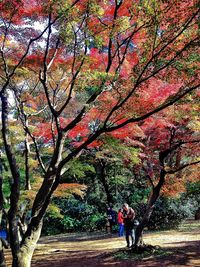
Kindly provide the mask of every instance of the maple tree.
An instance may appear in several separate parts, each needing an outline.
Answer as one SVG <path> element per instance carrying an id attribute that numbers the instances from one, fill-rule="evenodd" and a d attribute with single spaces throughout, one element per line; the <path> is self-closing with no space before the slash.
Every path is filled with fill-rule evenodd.
<path id="1" fill-rule="evenodd" d="M 1 38 L 1 48 L 0 83 L 2 137 L 5 152 L 11 173 L 12 181 L 10 188 L 10 205 L 8 213 L 10 242 L 13 259 L 13 266 L 29 266 L 35 247 L 40 235 L 44 214 L 50 202 L 52 195 L 59 185 L 62 176 L 71 160 L 79 156 L 81 152 L 89 146 L 99 146 L 99 137 L 106 133 L 127 135 L 127 127 L 132 123 L 141 122 L 152 115 L 172 105 L 186 95 L 199 87 L 199 62 L 194 60 L 199 53 L 199 1 L 176 1 L 172 3 L 164 1 L 130 1 L 126 0 L 94 1 L 83 0 L 65 1 L 10 0 L 0 2 Z M 8 97 L 9 92 L 14 93 L 14 111 L 18 113 L 17 122 L 24 128 L 26 153 L 26 190 L 30 189 L 30 181 L 28 175 L 29 157 L 30 153 L 29 142 L 43 174 L 41 183 L 33 202 L 31 209 L 31 217 L 21 240 L 18 239 L 18 206 L 21 195 L 20 185 L 21 177 L 14 149 L 10 144 L 9 116 L 10 112 Z M 46 162 L 43 153 L 46 148 L 50 148 L 51 156 Z M 132 128 L 133 132 L 137 127 L 133 124 Z"/>
<path id="2" fill-rule="evenodd" d="M 169 197 L 173 197 L 185 191 L 186 186 L 190 182 L 195 182 L 199 181 L 198 171 L 199 172 L 199 145 L 200 140 L 198 122 L 199 124 L 198 112 L 199 114 L 199 108 L 198 103 L 194 100 L 196 96 L 195 94 L 192 96 L 179 104 L 167 109 L 160 114 L 147 119 L 141 126 L 146 137 L 143 141 L 145 145 L 143 148 L 143 163 L 138 170 L 144 174 L 147 185 L 151 188 L 150 196 L 149 194 L 146 210 L 140 224 L 136 230 L 136 245 L 140 243 L 143 229 L 147 225 L 157 200 L 161 194 Z"/>
<path id="3" fill-rule="evenodd" d="M 142 233 L 145 226 L 147 226 L 156 202 L 160 195 L 164 195 L 168 197 L 175 197 L 186 190 L 188 183 L 199 181 L 199 144 L 200 140 L 199 131 L 199 119 L 198 90 L 196 94 L 192 94 L 187 98 L 178 104 L 174 105 L 172 108 L 168 108 L 158 115 L 154 115 L 138 125 L 132 125 L 111 133 L 113 137 L 118 139 L 120 143 L 116 141 L 109 142 L 105 145 L 99 146 L 100 150 L 96 154 L 97 158 L 100 162 L 101 179 L 107 195 L 107 199 L 108 203 L 112 203 L 113 197 L 110 193 L 108 181 L 106 181 L 106 165 L 110 161 L 115 160 L 117 153 L 122 155 L 118 159 L 132 171 L 134 175 L 137 174 L 135 179 L 139 179 L 146 184 L 145 189 L 151 188 L 148 198 L 148 202 L 140 224 L 136 229 L 136 247 L 142 243 Z M 129 147 L 138 148 L 138 151 L 135 150 L 135 160 L 133 166 L 131 163 Z M 122 149 L 125 143 L 126 149 Z"/>

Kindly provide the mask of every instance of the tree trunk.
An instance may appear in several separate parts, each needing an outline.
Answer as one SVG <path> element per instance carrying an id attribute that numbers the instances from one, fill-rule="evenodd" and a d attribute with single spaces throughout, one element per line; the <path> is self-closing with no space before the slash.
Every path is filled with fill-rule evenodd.
<path id="1" fill-rule="evenodd" d="M 200 208 L 198 208 L 198 209 L 195 213 L 195 220 L 200 220 Z"/>
<path id="2" fill-rule="evenodd" d="M 35 199 L 32 210 L 32 218 L 29 224 L 21 242 L 20 247 L 17 253 L 17 259 L 13 259 L 12 267 L 30 267 L 31 265 L 31 261 L 33 254 L 41 233 L 43 218 L 50 201 L 52 195 L 58 185 L 58 178 L 57 181 L 55 175 L 52 176 L 48 173 L 47 173 L 42 185 Z"/>
<path id="3" fill-rule="evenodd" d="M 0 239 L 0 267 L 6 267 L 5 256 L 4 258 L 3 244 L 1 238 Z"/>
<path id="4" fill-rule="evenodd" d="M 13 260 L 12 267 L 30 267 L 33 254 L 40 236 L 42 227 L 42 221 L 37 228 L 32 231 L 31 236 L 27 237 L 23 242 L 17 254 L 17 262 L 14 262 Z"/>
<path id="5" fill-rule="evenodd" d="M 25 147 L 25 190 L 31 190 L 30 177 L 29 165 L 29 161 L 30 147 L 28 138 L 28 134 L 26 131 L 25 136 L 25 143 L 24 141 Z M 29 126 L 28 123 L 28 119 L 26 115 L 25 116 L 25 125 L 28 129 Z"/>
<path id="6" fill-rule="evenodd" d="M 28 140 L 27 136 L 26 138 L 27 138 L 25 141 L 25 190 L 31 190 L 30 178 L 29 167 L 29 154 L 30 150 Z"/>
<path id="7" fill-rule="evenodd" d="M 20 190 L 20 174 L 19 170 L 15 156 L 15 154 L 13 151 L 12 145 L 9 138 L 9 130 L 8 119 L 9 109 L 8 100 L 8 96 L 5 91 L 1 96 L 2 108 L 1 118 L 2 120 L 2 133 L 3 143 L 7 158 L 12 176 L 12 181 L 10 185 L 11 189 L 10 200 L 10 206 L 8 214 L 9 226 L 10 245 L 14 261 L 16 261 L 16 254 L 19 248 L 17 225 L 17 215 L 18 205 Z"/>
<path id="8" fill-rule="evenodd" d="M 144 216 L 143 217 L 141 222 L 137 227 L 135 231 L 135 245 L 136 247 L 140 246 L 143 242 L 142 237 L 144 228 L 147 224 L 148 223 L 154 207 L 153 205 L 150 206 L 148 205 L 147 209 Z"/>
<path id="9" fill-rule="evenodd" d="M 143 217 L 141 222 L 137 227 L 135 233 L 135 246 L 136 248 L 140 246 L 143 242 L 142 240 L 142 236 L 144 228 L 148 223 L 154 208 L 154 206 L 156 202 L 159 197 L 160 193 L 160 191 L 164 183 L 165 179 L 166 172 L 163 170 L 161 170 L 160 174 L 160 178 L 158 184 L 153 189 L 151 196 L 150 196 L 146 211 Z"/>
<path id="10" fill-rule="evenodd" d="M 99 163 L 100 171 L 100 180 L 102 184 L 105 191 L 107 200 L 107 204 L 109 205 L 113 203 L 113 198 L 111 192 L 110 194 L 109 186 L 106 179 L 106 163 L 102 160 L 99 161 L 100 165 Z"/>

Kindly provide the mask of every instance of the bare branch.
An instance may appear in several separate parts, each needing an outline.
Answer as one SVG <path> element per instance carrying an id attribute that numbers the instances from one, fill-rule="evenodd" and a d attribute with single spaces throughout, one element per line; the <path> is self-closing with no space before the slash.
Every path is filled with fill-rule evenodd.
<path id="1" fill-rule="evenodd" d="M 12 88 L 15 94 L 16 99 L 16 103 L 18 110 L 21 115 L 19 117 L 22 123 L 24 131 L 29 135 L 32 140 L 34 144 L 36 155 L 41 168 L 44 174 L 46 173 L 46 170 L 41 157 L 40 154 L 38 145 L 36 139 L 31 132 L 29 128 L 28 126 L 27 128 L 26 120 L 31 116 L 35 116 L 39 114 L 44 111 L 47 107 L 47 106 L 45 107 L 41 110 L 36 113 L 28 114 L 24 111 L 24 104 L 20 101 L 20 97 L 18 95 L 17 89 L 13 87 L 14 88 Z"/>
<path id="2" fill-rule="evenodd" d="M 191 162 L 183 165 L 178 168 L 176 168 L 169 170 L 165 170 L 166 172 L 166 174 L 173 174 L 185 168 L 190 166 L 199 164 L 200 162 L 200 161 L 194 161 L 196 162 Z"/>
<path id="3" fill-rule="evenodd" d="M 57 111 L 57 114 L 60 115 L 65 108 L 66 108 L 70 101 L 72 96 L 72 92 L 74 88 L 75 82 L 83 66 L 85 60 L 85 56 L 87 52 L 88 46 L 85 44 L 84 50 L 83 57 L 77 69 L 74 74 L 75 63 L 76 61 L 76 55 L 77 39 L 76 32 L 74 32 L 75 39 L 74 46 L 73 56 L 72 71 L 72 79 L 70 83 L 71 84 L 70 87 L 68 96 L 65 102 L 62 107 L 61 107 L 59 111 Z M 81 24 L 83 24 L 85 17 L 84 18 Z M 78 31 L 80 28 L 76 31 L 78 32 Z"/>
<path id="4" fill-rule="evenodd" d="M 51 66 L 52 65 L 57 53 L 60 40 L 58 37 L 55 48 L 55 50 L 53 54 L 52 58 L 47 66 L 47 70 L 49 70 Z"/>

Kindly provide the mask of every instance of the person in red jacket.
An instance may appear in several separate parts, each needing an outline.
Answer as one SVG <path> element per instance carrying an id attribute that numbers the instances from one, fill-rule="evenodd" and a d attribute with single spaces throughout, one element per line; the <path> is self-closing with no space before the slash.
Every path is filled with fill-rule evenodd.
<path id="1" fill-rule="evenodd" d="M 124 223 L 123 214 L 123 210 L 121 207 L 118 211 L 118 217 L 119 231 L 118 233 L 119 237 L 123 236 L 124 234 Z"/>

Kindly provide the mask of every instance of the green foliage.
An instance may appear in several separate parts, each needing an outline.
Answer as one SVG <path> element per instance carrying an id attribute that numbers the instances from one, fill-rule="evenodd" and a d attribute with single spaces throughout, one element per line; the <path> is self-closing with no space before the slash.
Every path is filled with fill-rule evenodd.
<path id="1" fill-rule="evenodd" d="M 89 190 L 85 199 L 76 199 L 72 197 L 65 199 L 61 199 L 55 198 L 53 201 L 54 205 L 51 207 L 46 216 L 44 225 L 43 234 L 54 234 L 72 232 L 105 230 L 106 218 L 105 209 L 106 199 L 101 190 L 98 194 L 94 189 L 94 184 L 93 186 L 93 190 Z M 157 201 L 147 229 L 154 230 L 174 229 L 179 227 L 180 223 L 184 221 L 185 219 L 193 217 L 196 210 L 199 204 L 198 192 L 199 188 L 196 186 L 200 183 L 188 184 L 188 191 L 179 198 L 174 199 L 165 197 L 162 197 Z M 146 210 L 146 203 L 149 192 L 148 188 L 145 189 L 142 184 L 133 184 L 129 185 L 127 184 L 123 190 L 118 192 L 118 195 L 114 199 L 115 201 L 114 210 L 118 210 L 124 201 L 128 202 L 134 209 L 136 212 L 136 217 L 140 222 Z M 117 225 L 115 230 L 117 231 L 118 227 Z M 123 186 L 123 181 L 121 180 Z"/>
<path id="2" fill-rule="evenodd" d="M 86 87 L 85 88 L 86 93 L 90 96 L 92 95 L 100 89 L 96 86 L 88 86 Z"/>
<path id="3" fill-rule="evenodd" d="M 121 160 L 121 161 L 125 158 L 129 159 L 132 163 L 133 164 L 138 164 L 140 161 L 138 154 L 140 151 L 139 149 L 134 147 L 130 147 L 125 144 L 124 144 L 119 140 L 115 138 L 108 136 L 106 136 L 105 139 L 105 143 L 103 146 L 102 151 L 96 153 L 96 157 L 102 157 L 102 156 L 107 158 L 107 160 L 114 161 Z"/>
<path id="4" fill-rule="evenodd" d="M 93 214 L 87 217 L 84 221 L 84 230 L 89 231 L 102 230 L 103 226 L 104 227 L 106 223 L 106 219 L 104 215 L 97 213 L 98 214 Z"/>
<path id="5" fill-rule="evenodd" d="M 126 183 L 127 179 L 128 178 L 121 174 L 117 175 L 116 175 L 113 180 L 114 183 L 114 184 L 119 185 L 117 186 L 124 185 Z"/>
<path id="6" fill-rule="evenodd" d="M 182 62 L 177 60 L 177 61 L 174 62 L 174 67 L 178 70 L 180 71 L 184 69 L 184 66 Z"/>
<path id="7" fill-rule="evenodd" d="M 148 225 L 148 228 L 153 230 L 170 229 L 175 229 L 179 227 L 180 223 L 184 221 L 184 220 L 193 216 L 195 211 L 195 207 L 193 201 L 189 200 L 184 200 L 180 198 L 178 199 L 173 199 L 161 197 L 156 203 L 155 207 L 152 214 L 150 221 Z"/>
<path id="8" fill-rule="evenodd" d="M 132 189 L 128 198 L 128 202 L 137 210 L 138 203 L 140 206 L 140 202 L 141 203 L 145 204 L 146 203 L 151 190 L 150 188 L 138 187 L 134 186 Z"/>
<path id="9" fill-rule="evenodd" d="M 83 178 L 89 173 L 94 173 L 95 171 L 94 167 L 91 165 L 84 162 L 79 159 L 76 158 L 69 162 L 69 168 L 66 173 L 62 178 L 64 180 L 66 176 L 69 182 L 69 177 L 73 177 L 77 179 L 82 178 Z"/>
<path id="10" fill-rule="evenodd" d="M 200 182 L 196 182 L 194 183 L 188 183 L 187 186 L 187 190 L 186 194 L 192 197 L 194 197 L 199 198 L 199 202 L 200 200 Z"/>
<path id="11" fill-rule="evenodd" d="M 56 205 L 52 203 L 52 204 L 49 205 L 48 210 L 48 216 L 51 218 L 58 218 L 63 219 L 63 214 L 62 216 L 60 208 Z"/>
<path id="12" fill-rule="evenodd" d="M 48 217 L 48 216 L 47 214 L 44 220 L 44 226 L 42 230 L 42 235 L 46 236 L 47 235 L 54 235 L 58 234 L 63 233 L 63 229 L 62 220 L 58 218 L 54 218 Z"/>
<path id="13" fill-rule="evenodd" d="M 54 199 L 53 212 L 51 208 L 46 215 L 44 220 L 43 235 L 49 235 L 61 233 L 87 231 L 91 231 L 102 230 L 105 226 L 106 220 L 105 215 L 98 212 L 94 206 L 89 205 L 81 200 L 77 200 L 72 197 L 66 199 Z M 55 210 L 62 210 L 62 214 L 59 216 L 55 216 Z"/>
<path id="14" fill-rule="evenodd" d="M 66 232 L 73 231 L 74 229 L 78 229 L 78 228 L 80 224 L 75 218 L 72 218 L 66 215 L 65 215 L 61 223 L 62 223 L 63 229 Z"/>

